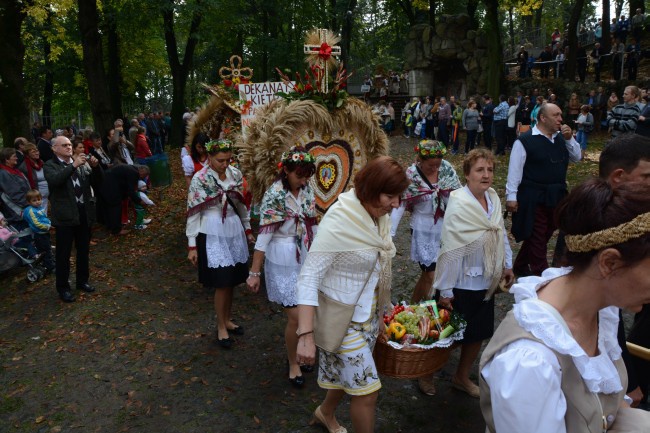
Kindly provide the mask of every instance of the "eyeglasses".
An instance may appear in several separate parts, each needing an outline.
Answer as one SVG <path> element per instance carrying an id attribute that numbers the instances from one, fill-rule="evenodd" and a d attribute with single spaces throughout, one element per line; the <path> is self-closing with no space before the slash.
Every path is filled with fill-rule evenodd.
<path id="1" fill-rule="evenodd" d="M 72 144 L 70 143 L 64 143 L 62 144 L 57 144 L 58 146 L 65 147 L 72 147 Z"/>

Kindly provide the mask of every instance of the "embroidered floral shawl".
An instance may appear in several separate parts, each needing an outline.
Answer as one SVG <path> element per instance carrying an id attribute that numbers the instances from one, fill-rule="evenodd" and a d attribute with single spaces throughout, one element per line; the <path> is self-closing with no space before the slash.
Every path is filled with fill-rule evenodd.
<path id="1" fill-rule="evenodd" d="M 300 212 L 297 213 L 286 205 L 287 196 L 289 192 L 285 189 L 281 180 L 277 180 L 265 193 L 260 206 L 260 222 L 259 233 L 272 233 L 278 230 L 287 220 L 294 219 L 297 231 L 295 237 L 297 250 L 296 254 L 296 258 L 299 263 L 300 259 L 300 254 L 303 244 L 309 249 L 313 238 L 313 226 L 317 224 L 314 193 L 309 185 L 300 190 L 298 202 L 300 202 Z"/>
<path id="2" fill-rule="evenodd" d="M 407 210 L 412 211 L 415 205 L 427 200 L 432 200 L 432 210 L 434 217 L 434 222 L 437 222 L 439 218 L 444 217 L 446 207 L 450 192 L 462 186 L 454 169 L 450 163 L 443 159 L 439 171 L 437 184 L 433 184 L 431 188 L 418 168 L 417 163 L 412 165 L 405 171 L 410 183 L 402 196 L 403 204 Z"/>
<path id="3" fill-rule="evenodd" d="M 218 206 L 222 206 L 222 220 L 225 220 L 227 209 L 229 199 L 244 202 L 243 195 L 243 175 L 239 170 L 231 166 L 227 167 L 227 173 L 235 182 L 227 190 L 218 182 L 218 175 L 208 164 L 196 173 L 191 182 L 188 193 L 188 203 L 187 216 L 193 215 L 207 209 Z"/>

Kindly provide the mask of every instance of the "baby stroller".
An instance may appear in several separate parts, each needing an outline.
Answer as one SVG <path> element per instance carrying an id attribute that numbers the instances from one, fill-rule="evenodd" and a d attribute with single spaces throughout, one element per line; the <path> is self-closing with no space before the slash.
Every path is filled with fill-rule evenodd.
<path id="1" fill-rule="evenodd" d="M 39 265 L 39 258 L 29 258 L 29 249 L 21 247 L 21 245 L 31 245 L 32 241 L 32 234 L 30 229 L 26 229 L 20 232 L 10 226 L 6 227 L 0 227 L 0 274 L 4 274 L 12 270 L 23 266 L 28 268 L 26 278 L 31 282 L 35 282 L 42 278 L 46 275 L 46 270 Z"/>

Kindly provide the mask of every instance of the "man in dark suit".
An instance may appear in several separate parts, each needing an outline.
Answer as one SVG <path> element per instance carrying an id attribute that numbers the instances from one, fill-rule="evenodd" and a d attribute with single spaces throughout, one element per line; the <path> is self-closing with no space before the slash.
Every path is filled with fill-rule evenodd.
<path id="1" fill-rule="evenodd" d="M 70 268 L 70 259 L 73 242 L 76 248 L 76 289 L 91 293 L 96 289 L 89 284 L 89 252 L 90 230 L 95 218 L 95 202 L 91 186 L 97 189 L 102 182 L 103 172 L 98 160 L 92 156 L 87 160 L 85 153 L 72 158 L 72 146 L 70 140 L 63 135 L 53 139 L 52 150 L 54 157 L 44 164 L 44 174 L 50 191 L 51 215 L 52 224 L 56 229 L 56 288 L 61 299 L 65 302 L 74 302 L 75 298 L 71 291 L 69 280 Z M 89 173 L 82 168 L 87 161 L 93 170 Z"/>
<path id="2" fill-rule="evenodd" d="M 44 125 L 39 128 L 39 137 L 36 143 L 40 154 L 40 159 L 45 162 L 52 158 L 54 156 L 53 152 L 51 148 L 51 141 L 53 134 L 52 129 L 48 126 Z"/>
<path id="3" fill-rule="evenodd" d="M 104 220 L 106 227 L 112 234 L 121 235 L 128 233 L 128 230 L 122 229 L 121 219 L 122 205 L 123 200 L 130 198 L 133 203 L 138 204 L 142 203 L 137 188 L 139 179 L 146 177 L 146 172 L 141 167 L 127 164 L 116 164 L 105 172 L 103 184 L 99 191 L 101 196 Z"/>

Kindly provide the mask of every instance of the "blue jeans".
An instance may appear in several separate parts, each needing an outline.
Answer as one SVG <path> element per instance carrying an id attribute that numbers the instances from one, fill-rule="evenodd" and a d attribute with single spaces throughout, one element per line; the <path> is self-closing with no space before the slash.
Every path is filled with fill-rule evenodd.
<path id="1" fill-rule="evenodd" d="M 467 153 L 475 148 L 477 135 L 477 131 L 478 130 L 475 129 L 471 130 L 467 130 L 467 139 L 465 147 L 465 153 Z"/>
<path id="2" fill-rule="evenodd" d="M 443 142 L 446 146 L 449 144 L 448 129 L 448 127 L 446 121 L 443 121 L 439 123 L 439 128 L 438 133 L 439 137 L 439 141 Z"/>
<path id="3" fill-rule="evenodd" d="M 583 130 L 578 130 L 576 135 L 576 139 L 578 143 L 579 143 L 582 150 L 586 150 L 587 146 L 587 133 Z"/>

